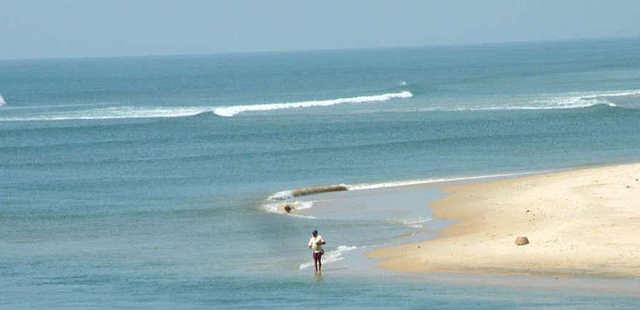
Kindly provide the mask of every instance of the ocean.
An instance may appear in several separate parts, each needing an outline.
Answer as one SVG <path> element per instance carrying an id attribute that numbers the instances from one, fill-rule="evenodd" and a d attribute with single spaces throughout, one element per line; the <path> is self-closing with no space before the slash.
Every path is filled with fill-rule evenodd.
<path id="1" fill-rule="evenodd" d="M 463 46 L 184 56 L 18 60 L 0 60 L 0 307 L 10 309 L 173 308 L 467 308 L 471 309 L 528 308 L 638 308 L 639 297 L 616 292 L 572 288 L 518 287 L 442 280 L 378 270 L 365 255 L 368 248 L 430 238 L 448 223 L 431 216 L 426 203 L 442 195 L 431 182 L 524 174 L 579 166 L 640 160 L 640 39 L 495 44 Z M 315 228 L 328 240 L 324 276 L 315 277 L 309 265 L 311 257 L 305 243 Z M 342 184 L 348 191 L 293 198 L 293 189 Z M 291 216 L 277 205 L 288 202 L 301 211 Z"/>

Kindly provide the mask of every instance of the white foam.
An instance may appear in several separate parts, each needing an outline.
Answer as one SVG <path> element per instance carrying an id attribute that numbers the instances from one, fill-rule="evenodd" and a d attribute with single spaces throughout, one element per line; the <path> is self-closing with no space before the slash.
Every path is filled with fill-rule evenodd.
<path id="1" fill-rule="evenodd" d="M 458 108 L 454 111 L 497 111 L 524 110 L 555 110 L 572 109 L 587 108 L 599 105 L 606 105 L 612 107 L 616 107 L 616 105 L 612 103 L 587 103 L 583 104 L 568 105 L 550 106 L 498 106 L 480 107 L 462 108 Z"/>
<path id="2" fill-rule="evenodd" d="M 322 261 L 323 265 L 325 264 L 329 264 L 337 262 L 344 259 L 343 253 L 351 251 L 358 248 L 355 246 L 339 245 L 336 249 L 331 251 L 327 251 L 323 256 Z M 299 270 L 303 270 L 314 266 L 314 261 L 303 263 L 299 265 Z"/>
<path id="3" fill-rule="evenodd" d="M 438 183 L 461 181 L 496 178 L 527 175 L 533 172 L 524 172 L 522 173 L 494 174 L 490 175 L 443 178 L 437 178 L 397 181 L 374 183 L 346 184 L 338 184 L 346 187 L 348 191 L 356 191 L 369 190 L 419 185 Z M 286 190 L 275 193 L 268 197 L 266 203 L 261 206 L 266 212 L 305 218 L 315 218 L 311 216 L 292 213 L 287 213 L 281 206 L 286 203 L 293 205 L 295 210 L 299 210 L 308 209 L 313 207 L 313 201 L 292 201 L 294 190 Z M 416 222 L 414 223 L 408 222 L 403 224 L 416 226 L 422 223 Z"/>
<path id="4" fill-rule="evenodd" d="M 217 115 L 225 117 L 231 117 L 244 112 L 270 111 L 275 110 L 303 108 L 329 106 L 343 104 L 351 104 L 366 103 L 381 102 L 396 99 L 410 98 L 414 95 L 408 91 L 403 91 L 401 92 L 380 94 L 380 95 L 363 96 L 322 100 L 317 100 L 294 102 L 275 103 L 247 105 L 240 105 L 214 108 L 213 112 Z"/>
<path id="5" fill-rule="evenodd" d="M 563 109 L 586 108 L 598 105 L 605 105 L 615 107 L 615 104 L 607 100 L 607 98 L 631 96 L 640 96 L 640 90 L 634 90 L 600 91 L 578 92 L 572 92 L 561 94 L 542 94 L 531 100 L 532 105 L 514 106 L 510 109 Z"/>
<path id="6" fill-rule="evenodd" d="M 402 187 L 407 186 L 428 184 L 461 181 L 493 178 L 506 177 L 530 174 L 531 173 L 512 173 L 508 174 L 498 174 L 475 176 L 458 177 L 446 178 L 438 178 L 422 179 L 412 180 L 396 181 L 376 183 L 365 183 L 350 185 L 346 185 L 350 191 L 364 190 L 368 190 L 386 188 Z"/>
<path id="7" fill-rule="evenodd" d="M 376 95 L 322 100 L 301 101 L 297 102 L 230 106 L 224 107 L 198 106 L 153 107 L 138 106 L 122 106 L 66 111 L 47 111 L 39 114 L 31 112 L 26 115 L 0 117 L 0 121 L 53 121 L 76 120 L 96 120 L 142 118 L 164 118 L 185 117 L 212 112 L 219 116 L 230 117 L 244 112 L 261 111 L 327 106 L 350 103 L 371 103 L 413 97 L 412 93 L 408 91 Z M 511 110 L 545 110 L 586 108 L 598 105 L 617 107 L 607 98 L 631 96 L 640 96 L 640 90 L 621 90 L 615 91 L 576 92 L 561 94 L 543 94 L 535 97 L 515 98 L 513 103 L 502 105 L 486 105 L 478 104 L 455 106 L 448 105 L 413 109 L 419 111 L 488 111 Z M 18 109 L 37 109 L 45 107 L 68 107 L 64 105 L 56 106 L 14 107 Z M 0 94 L 0 106 L 8 104 Z"/>
<path id="8" fill-rule="evenodd" d="M 630 96 L 640 96 L 640 89 L 635 89 L 631 90 L 627 90 L 607 91 L 591 92 L 590 95 L 584 96 L 586 98 L 609 97 L 613 97 Z"/>
<path id="9" fill-rule="evenodd" d="M 432 220 L 431 218 L 423 218 L 421 217 L 417 219 L 408 219 L 398 220 L 399 223 L 406 226 L 411 228 L 420 229 L 424 227 L 424 224 Z"/>
<path id="10" fill-rule="evenodd" d="M 602 91 L 580 92 L 572 92 L 561 94 L 543 94 L 533 97 L 513 98 L 514 103 L 502 105 L 478 105 L 466 106 L 444 107 L 435 107 L 419 110 L 424 111 L 435 111 L 439 110 L 446 111 L 481 111 L 526 110 L 539 110 L 572 109 L 589 108 L 594 106 L 603 105 L 611 107 L 618 107 L 615 103 L 610 102 L 608 98 L 632 96 L 640 96 L 640 90 L 621 90 L 617 91 Z"/>
<path id="11" fill-rule="evenodd" d="M 567 103 L 554 105 L 524 106 L 497 106 L 477 107 L 473 107 L 465 108 L 463 107 L 455 109 L 455 111 L 496 111 L 507 110 L 505 111 L 514 110 L 555 110 L 574 109 L 587 108 L 596 106 L 601 105 L 605 105 L 611 107 L 616 107 L 617 105 L 613 103 L 608 102 L 604 102 L 600 100 L 596 99 L 592 99 L 588 100 L 581 99 L 571 104 Z"/>
<path id="12" fill-rule="evenodd" d="M 42 115 L 37 115 L 18 117 L 8 117 L 0 118 L 0 121 L 52 121 L 75 120 L 95 120 L 118 119 L 149 118 L 167 118 L 193 116 L 203 113 L 210 112 L 213 108 L 203 107 L 143 107 L 121 106 L 119 107 L 113 107 L 85 110 L 58 112 L 52 112 Z"/>
<path id="13" fill-rule="evenodd" d="M 48 111 L 41 114 L 32 113 L 22 116 L 1 117 L 0 121 L 54 121 L 77 120 L 97 120 L 143 118 L 169 118 L 195 116 L 199 114 L 212 112 L 219 116 L 230 117 L 240 113 L 254 111 L 267 111 L 285 109 L 314 107 L 319 106 L 328 106 L 349 103 L 363 103 L 387 101 L 392 99 L 403 98 L 409 98 L 413 96 L 409 91 L 377 95 L 321 100 L 303 101 L 299 102 L 228 106 L 229 107 L 193 106 L 157 107 L 133 106 L 123 106 L 89 109 L 70 111 Z M 0 95 L 0 106 L 5 104 L 4 100 Z"/>
<path id="14" fill-rule="evenodd" d="M 520 173 L 515 173 L 497 174 L 474 176 L 453 177 L 447 178 L 434 178 L 422 179 L 408 180 L 373 183 L 345 184 L 341 183 L 334 186 L 342 186 L 347 187 L 348 191 L 370 190 L 375 189 L 399 187 L 427 184 L 471 180 L 517 176 L 530 174 L 533 172 L 524 172 Z M 295 190 L 285 190 L 274 193 L 266 199 L 272 201 L 285 201 L 294 198 L 292 194 Z"/>
<path id="15" fill-rule="evenodd" d="M 298 201 L 296 205 L 295 206 L 296 210 L 300 210 L 309 209 L 313 207 L 313 202 L 311 201 Z"/>
<path id="16" fill-rule="evenodd" d="M 101 103 L 82 103 L 60 104 L 43 105 L 25 106 L 14 106 L 6 107 L 7 109 L 16 110 L 34 110 L 62 108 L 68 108 L 72 107 L 83 108 L 99 106 L 106 106 L 115 104 L 113 103 L 107 103 L 103 102 Z"/>
<path id="17" fill-rule="evenodd" d="M 286 200 L 292 198 L 293 198 L 293 190 L 287 190 L 283 191 L 277 192 L 268 197 L 268 200 Z"/>
<path id="18" fill-rule="evenodd" d="M 312 216 L 293 213 L 287 213 L 282 207 L 283 202 L 279 202 L 277 203 L 266 203 L 262 205 L 263 209 L 270 213 L 273 213 L 297 217 L 311 219 L 316 219 Z M 294 210 L 302 210 L 309 209 L 313 207 L 313 201 L 295 201 L 287 203 L 294 206 Z"/>

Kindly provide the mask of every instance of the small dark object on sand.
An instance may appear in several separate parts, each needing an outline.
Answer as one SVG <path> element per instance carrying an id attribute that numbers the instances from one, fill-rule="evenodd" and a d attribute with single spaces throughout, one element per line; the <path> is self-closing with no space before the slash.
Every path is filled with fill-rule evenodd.
<path id="1" fill-rule="evenodd" d="M 529 244 L 529 241 L 527 237 L 523 236 L 520 236 L 516 238 L 515 243 L 516 245 L 520 246 Z"/>

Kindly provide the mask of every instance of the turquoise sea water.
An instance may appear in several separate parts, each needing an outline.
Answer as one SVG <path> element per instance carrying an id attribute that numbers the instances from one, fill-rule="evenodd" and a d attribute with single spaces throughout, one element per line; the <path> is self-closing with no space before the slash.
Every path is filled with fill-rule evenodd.
<path id="1" fill-rule="evenodd" d="M 360 253 L 377 245 L 403 241 L 404 236 L 428 235 L 440 224 L 427 213 L 408 211 L 394 190 L 379 197 L 398 213 L 358 198 L 372 188 L 387 188 L 392 182 L 518 173 L 594 164 L 640 160 L 640 40 L 618 40 L 367 50 L 192 56 L 0 61 L 0 187 L 0 306 L 7 308 L 85 308 L 350 307 L 539 308 L 638 307 L 640 300 L 625 295 L 577 290 L 526 289 L 431 281 L 378 271 L 366 272 L 359 264 L 370 264 Z M 305 198 L 297 202 L 313 204 L 304 218 L 272 213 L 270 195 L 293 188 L 346 183 L 354 192 Z M 310 258 L 306 245 L 310 230 L 320 229 L 334 258 L 320 280 L 303 266 Z M 434 189 L 406 194 L 424 200 L 441 195 Z M 335 206 L 345 206 L 345 216 L 337 216 Z"/>

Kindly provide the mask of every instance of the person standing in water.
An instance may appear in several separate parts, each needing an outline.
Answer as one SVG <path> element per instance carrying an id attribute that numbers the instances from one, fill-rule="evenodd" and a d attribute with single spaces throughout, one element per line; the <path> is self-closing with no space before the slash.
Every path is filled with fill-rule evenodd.
<path id="1" fill-rule="evenodd" d="M 324 252 L 322 245 L 326 244 L 325 240 L 319 235 L 317 230 L 314 230 L 310 239 L 309 238 L 308 247 L 312 249 L 312 255 L 314 260 L 315 272 L 320 274 L 322 270 L 322 265 L 321 258 Z"/>

